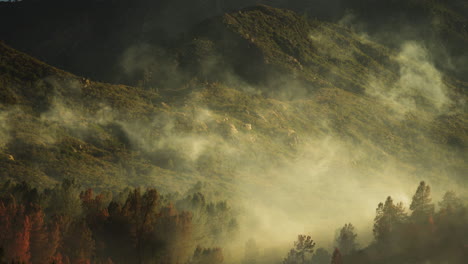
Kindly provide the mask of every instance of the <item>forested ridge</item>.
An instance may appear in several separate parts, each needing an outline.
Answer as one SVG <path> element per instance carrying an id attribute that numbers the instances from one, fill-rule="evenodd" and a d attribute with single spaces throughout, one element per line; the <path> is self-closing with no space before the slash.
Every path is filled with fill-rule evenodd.
<path id="1" fill-rule="evenodd" d="M 459 0 L 326 1 L 182 0 L 84 0 L 28 0 L 0 3 L 0 264 L 102 263 L 173 264 L 465 264 L 468 258 L 468 161 L 468 102 L 467 5 Z"/>
<path id="2" fill-rule="evenodd" d="M 421 182 L 413 196 L 409 206 L 395 200 L 389 195 L 385 201 L 378 204 L 374 220 L 373 229 L 374 240 L 368 245 L 358 245 L 357 240 L 358 235 L 352 223 L 345 224 L 340 230 L 335 240 L 335 249 L 331 255 L 322 248 L 315 250 L 315 244 L 310 236 L 300 235 L 288 255 L 282 263 L 286 264 L 299 263 L 329 263 L 326 258 L 331 259 L 331 264 L 354 263 L 463 263 L 468 259 L 468 212 L 467 204 L 452 191 L 447 191 L 440 202 L 433 202 L 431 196 L 431 188 L 425 182 Z"/>
<path id="3" fill-rule="evenodd" d="M 233 239 L 237 230 L 236 215 L 226 202 L 209 203 L 200 192 L 185 195 L 173 194 L 163 196 L 155 189 L 128 189 L 119 193 L 103 192 L 95 195 L 91 189 L 83 190 L 71 179 L 53 188 L 39 191 L 26 183 L 16 184 L 7 182 L 2 185 L 0 193 L 0 243 L 2 263 L 165 263 L 215 264 L 224 262 L 223 250 L 219 247 L 206 248 L 202 245 L 214 245 Z M 358 234 L 351 223 L 345 224 L 337 234 L 333 254 L 313 241 L 313 235 L 299 235 L 292 248 L 282 262 L 283 264 L 396 263 L 464 263 L 468 256 L 468 209 L 466 203 L 452 191 L 447 191 L 440 202 L 434 203 L 431 197 L 431 187 L 422 181 L 414 194 L 408 209 L 402 202 L 394 201 L 391 196 L 377 206 L 373 227 L 374 241 L 367 245 L 359 245 L 357 241 Z M 243 264 L 264 263 L 268 258 L 259 254 L 259 249 L 253 238 L 246 242 Z"/>
<path id="4" fill-rule="evenodd" d="M 202 245 L 215 245 L 235 234 L 237 223 L 230 207 L 226 202 L 211 203 L 206 201 L 203 195 L 198 192 L 181 197 L 176 194 L 163 196 L 155 189 L 128 189 L 114 195 L 109 192 L 94 194 L 92 189 L 82 190 L 73 180 L 68 180 L 53 188 L 40 191 L 31 187 L 27 183 L 15 184 L 9 182 L 2 184 L 0 207 L 0 242 L 2 263 L 178 263 L 222 263 L 223 259 L 222 248 L 203 248 Z"/>

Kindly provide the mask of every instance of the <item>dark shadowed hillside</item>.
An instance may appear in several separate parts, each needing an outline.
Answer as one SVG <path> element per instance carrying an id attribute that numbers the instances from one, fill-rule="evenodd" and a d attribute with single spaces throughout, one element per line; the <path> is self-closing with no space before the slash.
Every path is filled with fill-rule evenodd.
<path id="1" fill-rule="evenodd" d="M 0 34 L 6 43 L 62 69 L 97 80 L 135 85 L 134 78 L 125 77 L 129 70 L 122 63 L 125 52 L 135 46 L 148 45 L 173 53 L 172 47 L 186 38 L 189 31 L 204 20 L 259 3 L 293 10 L 300 15 L 340 24 L 355 28 L 361 33 L 369 34 L 380 43 L 397 49 L 403 39 L 422 41 L 429 49 L 437 63 L 437 67 L 463 78 L 467 76 L 465 47 L 467 42 L 467 8 L 465 2 L 456 0 L 444 1 L 351 1 L 337 0 L 333 1 L 317 0 L 308 1 L 300 0 L 289 1 L 221 0 L 171 1 L 161 0 L 153 1 L 139 0 L 135 1 L 105 0 L 68 1 L 46 0 L 28 0 L 20 2 L 8 3 L 0 2 Z"/>

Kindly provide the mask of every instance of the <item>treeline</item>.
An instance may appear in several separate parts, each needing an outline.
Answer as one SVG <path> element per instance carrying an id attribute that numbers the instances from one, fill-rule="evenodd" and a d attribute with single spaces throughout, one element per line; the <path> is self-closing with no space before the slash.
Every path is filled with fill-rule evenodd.
<path id="1" fill-rule="evenodd" d="M 98 263 L 106 264 L 115 263 L 167 263 L 214 264 L 223 262 L 223 255 L 220 247 L 204 248 L 200 246 L 211 246 L 215 243 L 220 243 L 235 232 L 237 225 L 231 209 L 226 202 L 210 203 L 205 201 L 204 196 L 198 192 L 186 195 L 180 198 L 178 194 L 163 196 L 154 189 L 128 189 L 116 195 L 106 191 L 95 195 L 91 189 L 83 190 L 74 181 L 66 180 L 60 185 L 40 192 L 25 183 L 18 184 L 6 183 L 0 188 L 0 263 L 38 263 L 71 264 Z"/>
<path id="2" fill-rule="evenodd" d="M 402 202 L 396 203 L 390 196 L 382 203 L 378 203 L 373 228 L 374 241 L 367 247 L 359 249 L 356 241 L 357 235 L 352 224 L 347 224 L 341 228 L 336 240 L 334 253 L 330 254 L 324 247 L 314 250 L 315 244 L 310 236 L 300 235 L 282 264 L 362 264 L 371 263 L 375 264 L 406 263 L 449 263 L 458 264 L 465 263 L 468 259 L 468 205 L 452 191 L 447 191 L 438 205 L 438 211 L 432 201 L 431 194 L 431 188 L 425 182 L 421 182 L 412 198 L 408 212 Z"/>

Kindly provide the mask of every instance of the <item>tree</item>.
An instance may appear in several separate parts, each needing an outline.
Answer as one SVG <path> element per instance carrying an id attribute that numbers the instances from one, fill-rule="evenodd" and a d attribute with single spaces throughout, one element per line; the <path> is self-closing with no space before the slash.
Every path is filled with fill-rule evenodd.
<path id="1" fill-rule="evenodd" d="M 8 261 L 29 263 L 31 257 L 30 252 L 30 239 L 32 224 L 29 218 L 25 213 L 25 209 L 23 205 L 18 205 L 12 195 L 6 203 L 0 200 L 0 247 L 3 247 L 5 259 Z"/>
<path id="2" fill-rule="evenodd" d="M 446 214 L 451 214 L 458 211 L 463 208 L 463 203 L 461 199 L 457 196 L 455 192 L 451 191 L 447 191 L 444 195 L 441 202 L 439 202 L 440 211 L 445 213 Z"/>
<path id="3" fill-rule="evenodd" d="M 64 236 L 64 245 L 66 256 L 69 257 L 72 263 L 85 263 L 89 262 L 91 258 L 94 253 L 95 247 L 95 242 L 93 238 L 93 234 L 87 225 L 85 221 L 81 220 L 72 223 L 69 227 L 67 231 Z"/>
<path id="4" fill-rule="evenodd" d="M 342 257 L 340 252 L 338 248 L 335 248 L 335 249 L 332 256 L 331 264 L 343 264 Z"/>
<path id="5" fill-rule="evenodd" d="M 50 194 L 49 208 L 47 210 L 50 215 L 67 215 L 73 217 L 79 216 L 82 212 L 82 202 L 80 199 L 80 185 L 73 179 L 65 179 L 61 185 L 57 185 L 54 189 L 46 191 Z"/>
<path id="6" fill-rule="evenodd" d="M 52 256 L 55 252 L 56 248 L 53 248 L 53 244 L 50 244 L 48 240 L 48 235 L 44 219 L 45 216 L 41 208 L 36 207 L 34 211 L 30 215 L 31 223 L 32 223 L 30 243 L 31 253 L 31 259 L 32 263 L 36 263 L 43 264 L 49 263 Z"/>
<path id="7" fill-rule="evenodd" d="M 429 221 L 434 213 L 434 204 L 431 203 L 432 200 L 430 196 L 431 194 L 431 190 L 430 186 L 423 181 L 421 181 L 412 199 L 411 203 L 410 208 L 413 212 L 412 211 L 411 217 L 414 221 L 419 222 Z"/>
<path id="8" fill-rule="evenodd" d="M 322 248 L 318 248 L 313 255 L 311 260 L 311 264 L 329 264 L 331 260 L 331 256 L 329 252 L 326 249 Z"/>
<path id="9" fill-rule="evenodd" d="M 402 203 L 401 202 L 395 205 L 392 198 L 390 196 L 386 198 L 385 204 L 381 203 L 380 202 L 376 210 L 376 216 L 374 220 L 374 226 L 373 230 L 374 236 L 377 242 L 385 242 L 389 240 L 391 236 L 392 232 L 394 232 L 396 228 L 400 227 L 405 221 L 407 217 Z"/>
<path id="10" fill-rule="evenodd" d="M 31 230 L 32 224 L 28 216 L 25 216 L 20 224 L 19 229 L 16 230 L 14 239 L 11 242 L 11 248 L 10 248 L 12 255 L 12 259 L 20 263 L 29 263 L 31 257 L 30 248 L 30 240 Z"/>
<path id="11" fill-rule="evenodd" d="M 245 249 L 245 254 L 243 262 L 245 264 L 256 264 L 258 259 L 259 251 L 255 240 L 254 239 L 250 239 L 246 242 Z"/>
<path id="12" fill-rule="evenodd" d="M 161 242 L 165 245 L 163 254 L 162 255 L 162 263 L 185 263 L 190 257 L 192 247 L 191 243 L 192 225 L 192 214 L 188 212 L 178 212 L 171 203 L 170 205 L 162 209 L 156 224 L 155 235 L 157 239 L 156 241 Z"/>
<path id="13" fill-rule="evenodd" d="M 224 259 L 222 251 L 220 248 L 204 249 L 206 248 L 197 247 L 194 253 L 192 260 L 189 264 L 219 264 L 223 263 Z"/>
<path id="14" fill-rule="evenodd" d="M 345 224 L 340 231 L 340 233 L 336 240 L 337 248 L 339 248 L 340 252 L 342 252 L 342 254 L 347 255 L 356 250 L 357 246 L 356 240 L 357 234 L 355 233 L 355 229 L 353 225 L 350 222 L 349 224 Z"/>
<path id="15" fill-rule="evenodd" d="M 315 243 L 311 238 L 310 236 L 302 235 L 298 235 L 298 239 L 294 244 L 294 248 L 293 248 L 289 251 L 288 256 L 284 259 L 283 264 L 302 264 L 306 263 L 306 255 L 310 255 L 314 252 Z"/>

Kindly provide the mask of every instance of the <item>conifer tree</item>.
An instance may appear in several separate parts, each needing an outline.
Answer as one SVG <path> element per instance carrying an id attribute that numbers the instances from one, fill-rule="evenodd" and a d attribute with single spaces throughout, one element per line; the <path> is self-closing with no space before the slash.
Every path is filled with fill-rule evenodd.
<path id="1" fill-rule="evenodd" d="M 457 196 L 455 192 L 451 191 L 447 191 L 444 195 L 441 202 L 439 202 L 440 211 L 446 213 L 446 214 L 450 214 L 460 210 L 462 207 L 463 209 L 463 203 L 461 199 Z"/>
<path id="2" fill-rule="evenodd" d="M 411 217 L 414 221 L 419 222 L 426 222 L 431 218 L 434 213 L 434 204 L 430 201 L 432 201 L 431 196 L 431 190 L 430 186 L 423 181 L 421 181 L 412 199 L 410 207 L 412 211 Z"/>
<path id="3" fill-rule="evenodd" d="M 356 235 L 354 226 L 350 223 L 349 224 L 345 224 L 340 231 L 340 233 L 336 240 L 337 248 L 339 248 L 340 252 L 342 252 L 342 254 L 347 255 L 356 250 L 357 246 L 356 237 L 358 236 Z"/>
<path id="4" fill-rule="evenodd" d="M 284 259 L 283 264 L 302 264 L 306 263 L 306 256 L 308 255 L 312 255 L 313 251 L 314 251 L 315 243 L 311 238 L 310 236 L 302 235 L 298 235 L 298 240 L 294 242 L 294 248 L 291 249 L 288 254 L 286 258 Z"/>
<path id="5" fill-rule="evenodd" d="M 374 220 L 374 226 L 373 230 L 374 236 L 377 242 L 383 242 L 389 240 L 392 232 L 403 224 L 407 217 L 402 203 L 401 202 L 395 205 L 392 198 L 389 196 L 384 203 L 379 203 L 379 204 L 376 210 L 376 216 Z"/>

